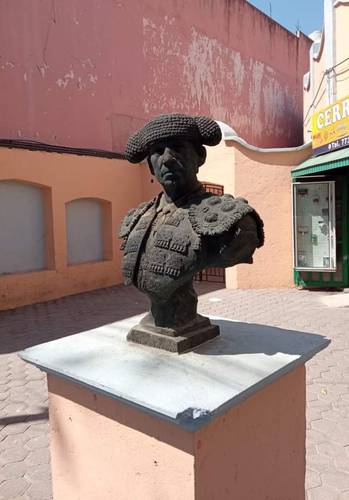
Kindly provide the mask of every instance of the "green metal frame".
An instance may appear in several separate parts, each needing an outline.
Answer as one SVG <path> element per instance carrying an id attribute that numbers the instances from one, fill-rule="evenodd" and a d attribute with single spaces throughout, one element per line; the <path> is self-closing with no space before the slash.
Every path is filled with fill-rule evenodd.
<path id="1" fill-rule="evenodd" d="M 317 157 L 313 157 L 305 161 L 301 164 L 293 169 L 291 173 L 292 178 L 302 177 L 306 175 L 312 175 L 321 173 L 349 166 L 349 148 L 344 148 L 346 149 L 341 150 L 321 156 Z"/>
<path id="2" fill-rule="evenodd" d="M 349 178 L 346 176 L 335 177 L 336 183 L 335 187 L 336 191 L 340 186 L 342 190 L 342 239 L 337 241 L 337 246 L 340 245 L 342 249 L 342 280 L 335 279 L 326 281 L 322 279 L 324 273 L 316 272 L 320 277 L 320 280 L 314 280 L 313 277 L 314 272 L 310 271 L 306 272 L 302 271 L 303 275 L 305 272 L 307 275 L 306 279 L 301 278 L 300 271 L 294 271 L 294 280 L 296 285 L 308 287 L 327 287 L 344 288 L 349 286 L 349 265 L 348 261 L 349 249 L 349 222 L 348 217 L 349 203 L 348 196 Z M 332 276 L 336 276 L 334 272 Z"/>

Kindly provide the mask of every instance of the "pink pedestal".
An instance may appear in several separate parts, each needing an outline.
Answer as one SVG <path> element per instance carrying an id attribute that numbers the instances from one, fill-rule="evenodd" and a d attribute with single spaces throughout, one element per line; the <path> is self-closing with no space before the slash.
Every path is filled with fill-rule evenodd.
<path id="1" fill-rule="evenodd" d="M 330 343 L 324 337 L 262 325 L 256 325 L 214 317 L 209 319 L 220 328 L 221 335 L 191 352 L 179 355 L 127 342 L 126 335 L 141 317 L 134 317 L 30 348 L 21 353 L 22 358 L 48 372 L 49 406 L 54 500 L 305 500 L 305 363 Z"/>
<path id="2" fill-rule="evenodd" d="M 305 367 L 301 365 L 278 378 L 243 401 L 212 418 L 199 428 L 191 430 L 141 409 L 53 375 L 48 375 L 52 467 L 54 500 L 268 500 L 304 500 L 305 456 Z"/>

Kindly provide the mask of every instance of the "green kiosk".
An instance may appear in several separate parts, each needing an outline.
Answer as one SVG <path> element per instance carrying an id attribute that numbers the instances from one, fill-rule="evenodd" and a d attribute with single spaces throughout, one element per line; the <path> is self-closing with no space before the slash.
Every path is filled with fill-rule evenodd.
<path id="1" fill-rule="evenodd" d="M 349 203 L 348 197 L 349 179 L 349 96 L 336 102 L 324 109 L 314 114 L 312 118 L 312 131 L 313 157 L 307 160 L 292 170 L 293 192 L 293 236 L 294 258 L 294 275 L 296 284 L 308 288 L 344 288 L 349 287 L 349 272 L 348 268 L 349 246 L 349 219 L 348 215 Z"/>

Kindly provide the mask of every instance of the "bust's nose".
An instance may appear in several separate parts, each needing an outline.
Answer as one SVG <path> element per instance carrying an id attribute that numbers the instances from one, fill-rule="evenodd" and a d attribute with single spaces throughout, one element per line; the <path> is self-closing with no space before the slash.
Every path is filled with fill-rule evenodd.
<path id="1" fill-rule="evenodd" d="M 170 147 L 166 146 L 163 153 L 162 158 L 163 163 L 166 164 L 166 163 L 171 162 L 176 158 L 174 153 L 172 149 Z"/>

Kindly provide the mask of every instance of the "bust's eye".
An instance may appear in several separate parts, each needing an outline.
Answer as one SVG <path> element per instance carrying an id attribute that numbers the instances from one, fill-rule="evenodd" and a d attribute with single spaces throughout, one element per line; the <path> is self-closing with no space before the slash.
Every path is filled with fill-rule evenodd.
<path id="1" fill-rule="evenodd" d="M 160 155 L 163 154 L 164 150 L 164 147 L 162 146 L 156 146 L 151 149 L 151 154 L 156 154 Z"/>

